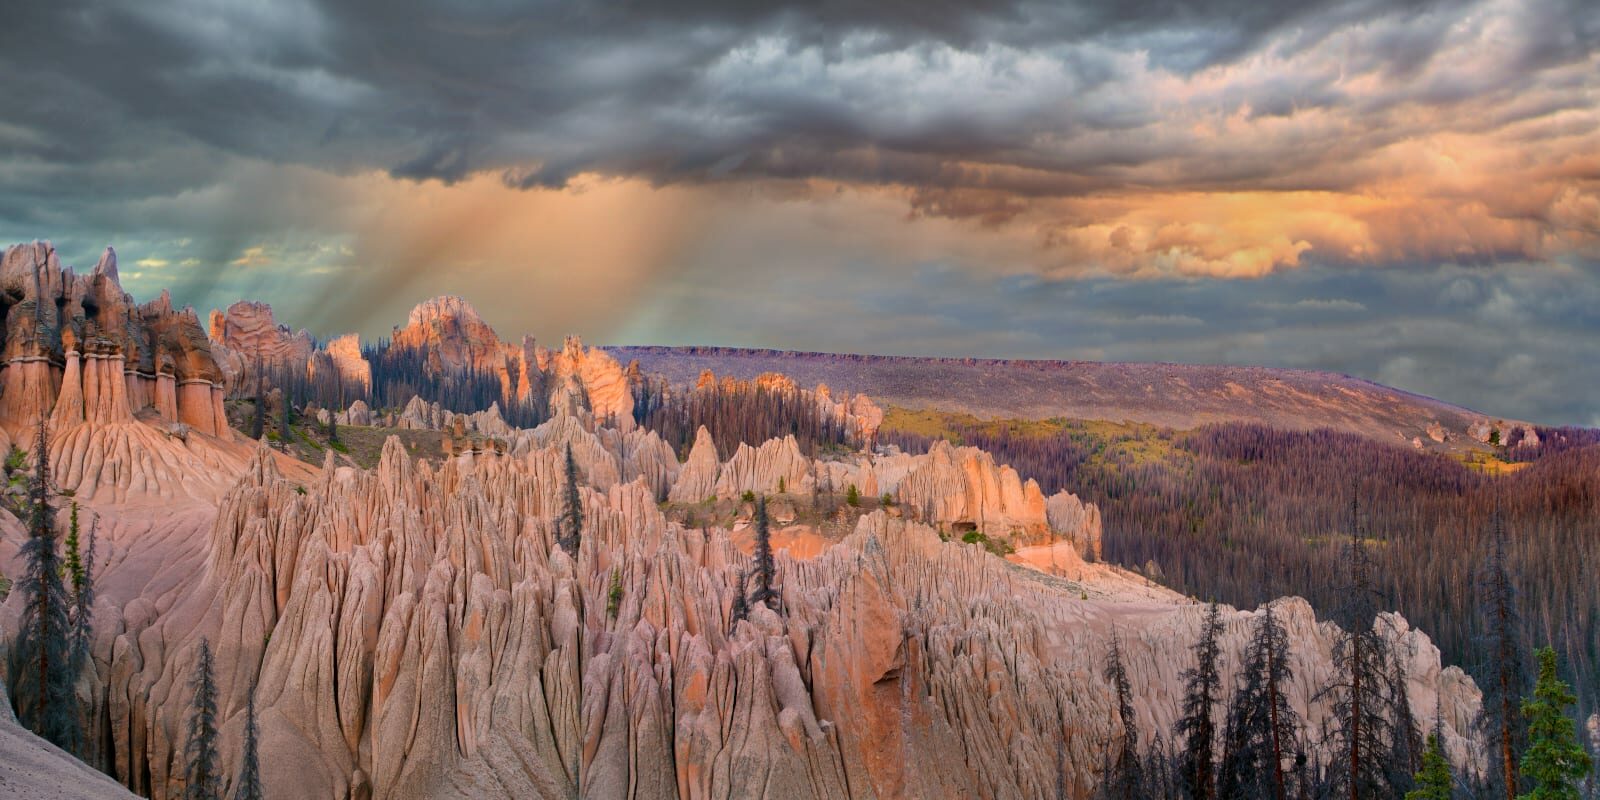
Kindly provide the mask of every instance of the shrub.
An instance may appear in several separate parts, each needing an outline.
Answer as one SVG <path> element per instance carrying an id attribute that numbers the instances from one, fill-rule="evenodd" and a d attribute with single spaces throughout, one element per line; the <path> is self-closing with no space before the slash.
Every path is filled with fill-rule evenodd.
<path id="1" fill-rule="evenodd" d="M 860 503 L 860 494 L 858 488 L 853 484 L 849 484 L 846 495 L 846 503 L 853 507 L 859 507 Z"/>
<path id="2" fill-rule="evenodd" d="M 619 568 L 613 568 L 607 602 L 607 613 L 610 618 L 615 619 L 619 611 L 623 596 L 623 588 Z"/>

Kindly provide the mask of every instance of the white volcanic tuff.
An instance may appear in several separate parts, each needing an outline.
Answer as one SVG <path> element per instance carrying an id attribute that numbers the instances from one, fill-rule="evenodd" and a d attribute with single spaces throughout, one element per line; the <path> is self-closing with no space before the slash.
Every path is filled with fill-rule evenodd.
<path id="1" fill-rule="evenodd" d="M 742 442 L 734 455 L 722 466 L 716 479 L 715 494 L 720 497 L 737 497 L 748 491 L 758 494 L 779 493 L 781 484 L 783 492 L 804 495 L 812 494 L 816 488 L 810 460 L 802 454 L 794 437 L 790 435 L 782 439 L 769 440 L 756 448 Z"/>
<path id="2" fill-rule="evenodd" d="M 1201 610 L 1168 593 L 1165 603 L 1076 601 L 1077 585 L 1015 572 L 977 548 L 943 543 L 928 528 L 876 514 L 864 518 L 855 534 L 810 562 L 778 557 L 784 619 L 761 609 L 729 635 L 732 572 L 747 563 L 719 529 L 706 536 L 664 520 L 641 484 L 582 491 L 588 525 L 576 563 L 553 545 L 553 518 L 560 504 L 560 449 L 415 465 L 391 442 L 377 470 L 329 469 L 301 495 L 263 460 L 224 501 L 214 528 L 208 576 L 192 590 L 214 596 L 198 629 L 155 649 L 173 655 L 161 675 L 186 675 L 197 635 L 213 630 L 221 663 L 240 665 L 219 677 L 229 731 L 236 730 L 245 685 L 258 684 L 269 788 L 276 796 L 466 797 L 475 795 L 696 797 L 1039 796 L 1054 791 L 1061 763 L 1071 796 L 1086 796 L 1098 772 L 1101 743 L 1111 736 L 1112 698 L 1097 669 L 1113 625 L 1123 638 L 1145 730 L 1169 729 Z M 1441 670 L 1426 638 L 1406 633 L 1413 645 L 1412 698 L 1420 713 L 1430 713 L 1436 686 L 1453 747 L 1476 709 L 1476 692 L 1457 670 Z M 1318 624 L 1302 601 L 1281 604 L 1299 676 L 1289 696 L 1316 721 L 1326 710 L 1310 698 L 1326 674 L 1333 627 Z M 179 754 L 151 737 L 153 796 L 167 797 Z M 1228 611 L 1224 648 L 1233 664 L 1247 637 L 1249 615 Z M 159 730 L 180 721 L 183 706 L 153 701 L 145 711 Z M 607 594 L 614 573 L 625 590 L 614 620 L 607 612 Z"/>
<path id="3" fill-rule="evenodd" d="M 612 480 L 604 492 L 582 489 L 588 525 L 576 565 L 551 544 L 566 444 L 614 466 L 624 445 L 652 464 L 664 449 L 644 435 L 585 430 L 575 418 L 561 418 L 523 436 L 518 456 L 475 454 L 434 467 L 411 463 L 393 440 L 375 472 L 327 466 L 303 493 L 276 474 L 282 459 L 262 449 L 216 513 L 209 544 L 189 526 L 205 524 L 198 493 L 151 505 L 140 498 L 186 476 L 154 471 L 142 491 L 96 492 L 91 502 L 107 522 L 113 565 L 105 574 L 107 603 L 98 647 L 114 769 L 137 789 L 161 798 L 177 792 L 187 685 L 199 636 L 210 636 L 218 652 L 226 754 L 235 754 L 245 692 L 258 687 L 272 796 L 564 796 L 580 788 L 589 796 L 883 796 L 928 795 L 1032 796 L 1055 786 L 1062 756 L 1073 766 L 1065 785 L 1082 797 L 1094 779 L 1111 713 L 1097 664 L 1113 622 L 1128 641 L 1130 668 L 1149 692 L 1138 703 L 1149 725 L 1167 725 L 1198 615 L 1169 593 L 1147 589 L 1137 603 L 1076 600 L 1088 586 L 1016 572 L 976 548 L 942 543 L 927 529 L 879 514 L 866 517 L 855 535 L 811 561 L 778 558 L 785 620 L 760 609 L 730 637 L 726 630 L 734 571 L 748 564 L 719 529 L 707 535 L 665 522 L 649 486 Z M 1442 686 L 1447 723 L 1465 726 L 1475 692 L 1457 670 L 1438 671 L 1437 652 L 1422 640 L 1411 672 L 1419 713 L 1430 713 L 1432 686 Z M 1292 696 L 1307 703 L 1332 631 L 1288 606 L 1302 684 Z M 119 447 L 87 425 L 88 444 L 53 446 L 64 464 L 72 452 Z M 212 447 L 211 440 L 155 439 L 143 446 L 170 450 Z M 606 612 L 613 573 L 625 589 L 615 620 Z M 1230 647 L 1243 646 L 1244 617 L 1230 613 Z"/>
<path id="4" fill-rule="evenodd" d="M 715 496 L 721 466 L 714 441 L 708 429 L 702 425 L 697 430 L 695 440 L 674 484 L 668 499 L 675 502 L 697 503 Z"/>
<path id="5" fill-rule="evenodd" d="M 1083 556 L 1099 560 L 1102 552 L 1101 544 L 1102 522 L 1099 509 L 1093 504 L 1084 502 L 1070 492 L 1062 491 L 1048 497 L 1045 504 L 1048 524 L 1052 531 L 1066 536 Z"/>
<path id="6" fill-rule="evenodd" d="M 1047 525 L 1045 500 L 1036 482 L 1031 479 L 1023 483 L 1017 472 L 1008 466 L 997 466 L 989 453 L 970 447 L 955 447 L 940 439 L 895 488 L 896 501 L 928 520 L 972 522 L 981 530 L 1036 529 Z"/>

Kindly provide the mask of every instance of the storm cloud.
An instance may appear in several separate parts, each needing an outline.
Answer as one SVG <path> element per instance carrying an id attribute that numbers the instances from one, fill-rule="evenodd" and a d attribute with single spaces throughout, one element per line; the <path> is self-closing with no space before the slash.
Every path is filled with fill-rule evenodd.
<path id="1" fill-rule="evenodd" d="M 35 3 L 8 10 L 0 41 L 0 239 L 52 238 L 78 264 L 116 244 L 131 287 L 204 305 L 261 295 L 298 325 L 379 334 L 418 298 L 446 290 L 469 295 L 507 332 L 576 330 L 604 337 L 889 351 L 935 342 L 953 354 L 1122 357 L 1242 361 L 1337 368 L 1513 416 L 1588 424 L 1600 411 L 1568 364 L 1594 344 L 1600 321 L 1571 298 L 1594 298 L 1600 235 L 1600 16 L 1583 0 L 1218 2 L 771 2 L 596 3 L 154 0 L 142 3 Z M 948 270 L 947 293 L 919 287 Z M 1080 303 L 1125 301 L 1124 314 Z M 770 305 L 773 313 L 744 320 L 744 309 Z M 841 307 L 871 318 L 829 319 Z M 729 301 L 691 317 L 711 297 Z"/>

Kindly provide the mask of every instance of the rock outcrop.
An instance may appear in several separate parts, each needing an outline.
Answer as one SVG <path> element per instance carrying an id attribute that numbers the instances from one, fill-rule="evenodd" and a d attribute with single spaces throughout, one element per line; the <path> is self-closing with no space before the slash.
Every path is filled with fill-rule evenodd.
<path id="1" fill-rule="evenodd" d="M 1036 482 L 1022 480 L 1016 471 L 1008 466 L 997 466 L 989 453 L 970 447 L 955 447 L 940 439 L 894 489 L 897 502 L 922 519 L 972 527 L 985 532 L 1038 531 L 1048 526 L 1045 499 Z"/>
<path id="2" fill-rule="evenodd" d="M 566 419 L 543 431 L 549 445 L 520 453 L 414 463 L 393 439 L 374 471 L 332 465 L 303 486 L 284 477 L 264 452 L 220 502 L 202 567 L 162 609 L 131 606 L 106 655 L 114 768 L 137 791 L 165 799 L 180 792 L 182 724 L 197 641 L 207 636 L 216 650 L 225 774 L 234 774 L 245 695 L 253 691 L 260 711 L 266 789 L 273 797 L 747 797 L 1052 796 L 1088 797 L 1098 778 L 1104 741 L 1113 736 L 1114 698 L 1099 669 L 1112 628 L 1120 630 L 1140 721 L 1150 730 L 1169 729 L 1179 710 L 1180 674 L 1204 609 L 1167 592 L 1141 600 L 1081 599 L 1082 584 L 1053 578 L 1026 579 L 978 547 L 942 542 L 931 528 L 876 512 L 862 518 L 854 533 L 808 560 L 778 555 L 779 614 L 758 606 L 743 623 L 730 618 L 735 575 L 750 564 L 721 528 L 687 529 L 662 517 L 645 479 L 580 489 L 586 524 L 576 560 L 554 545 L 564 447 L 572 437 L 603 439 Z M 1427 637 L 1390 622 L 1411 653 L 1409 697 L 1419 716 L 1440 708 L 1452 750 L 1463 753 L 1480 696 L 1458 669 L 1442 667 Z M 1329 713 L 1314 689 L 1328 675 L 1334 630 L 1295 599 L 1279 603 L 1297 667 L 1289 698 L 1314 727 Z M 1237 664 L 1253 614 L 1227 610 L 1222 648 Z"/>
<path id="3" fill-rule="evenodd" d="M 174 309 L 168 295 L 139 306 L 120 287 L 114 251 L 108 248 L 91 274 L 80 276 L 60 264 L 54 248 L 46 241 L 8 247 L 0 258 L 0 312 L 4 313 L 3 372 L 0 379 L 0 423 L 15 442 L 43 416 L 57 428 L 84 423 L 107 424 L 127 422 L 148 409 L 156 418 L 214 436 L 230 435 L 223 406 L 223 375 L 193 309 Z"/>
<path id="4" fill-rule="evenodd" d="M 714 441 L 707 428 L 700 426 L 697 430 L 695 440 L 689 453 L 670 492 L 669 499 L 674 502 L 697 503 L 715 496 L 721 467 Z"/>

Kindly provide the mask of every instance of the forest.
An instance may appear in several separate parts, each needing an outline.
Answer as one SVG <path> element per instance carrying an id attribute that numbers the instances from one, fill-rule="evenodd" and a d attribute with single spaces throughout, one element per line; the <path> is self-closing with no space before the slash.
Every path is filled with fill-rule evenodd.
<path id="1" fill-rule="evenodd" d="M 1120 441 L 1079 426 L 1043 434 L 982 425 L 957 425 L 949 438 L 987 450 L 1050 492 L 1065 488 L 1101 506 L 1105 527 L 1105 559 L 1138 570 L 1185 594 L 1247 608 L 1281 595 L 1303 595 L 1319 610 L 1335 608 L 1342 598 L 1336 570 L 1352 499 L 1359 499 L 1372 552 L 1374 583 L 1384 605 L 1433 636 L 1448 662 L 1464 665 L 1482 683 L 1487 669 L 1487 624 L 1479 610 L 1479 587 L 1497 512 L 1506 530 L 1506 560 L 1520 613 L 1520 637 L 1530 648 L 1550 644 L 1570 671 L 1584 717 L 1600 707 L 1600 576 L 1600 446 L 1591 445 L 1593 432 L 1541 430 L 1541 445 L 1530 450 L 1527 466 L 1499 476 L 1479 472 L 1449 456 L 1379 443 L 1357 435 L 1326 431 L 1296 432 L 1232 423 L 1181 433 L 1163 430 L 1127 436 L 1144 441 Z M 880 438 L 915 453 L 927 449 L 932 437 L 889 429 Z"/>
<path id="2" fill-rule="evenodd" d="M 854 448 L 857 444 L 841 421 L 819 412 L 815 399 L 809 392 L 775 390 L 747 381 L 721 383 L 686 390 L 676 389 L 661 380 L 647 379 L 634 383 L 634 420 L 642 427 L 656 432 L 685 459 L 702 424 L 711 433 L 721 459 L 730 458 L 742 442 L 755 446 L 771 439 L 793 435 L 803 453 L 814 458 L 818 453 Z"/>

